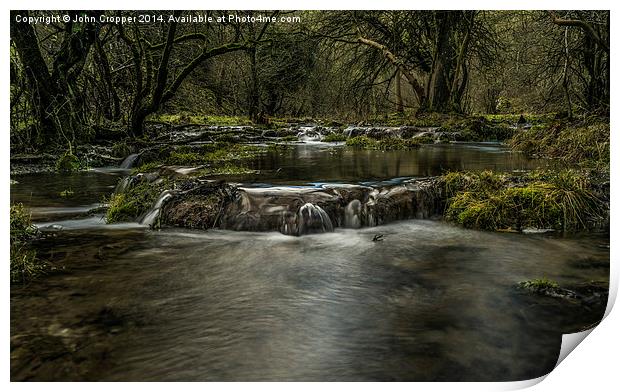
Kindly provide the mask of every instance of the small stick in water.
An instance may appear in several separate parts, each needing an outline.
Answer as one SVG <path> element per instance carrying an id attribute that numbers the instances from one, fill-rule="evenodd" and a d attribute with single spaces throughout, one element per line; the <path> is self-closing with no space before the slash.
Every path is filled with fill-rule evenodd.
<path id="1" fill-rule="evenodd" d="M 374 242 L 383 241 L 383 237 L 385 237 L 381 234 L 378 234 L 374 236 L 372 240 Z"/>

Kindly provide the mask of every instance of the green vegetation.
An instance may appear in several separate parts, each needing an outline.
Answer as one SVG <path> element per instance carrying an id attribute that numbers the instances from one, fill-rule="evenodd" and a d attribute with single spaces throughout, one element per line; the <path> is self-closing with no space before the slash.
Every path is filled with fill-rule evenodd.
<path id="1" fill-rule="evenodd" d="M 68 151 L 61 155 L 60 157 L 56 162 L 56 171 L 62 174 L 68 174 L 77 171 L 81 168 L 81 164 L 78 158 L 74 154 Z"/>
<path id="2" fill-rule="evenodd" d="M 572 123 L 557 121 L 551 123 L 538 125 L 526 130 L 517 133 L 510 142 L 511 147 L 516 150 L 520 150 L 529 155 L 549 157 L 558 159 L 585 167 L 592 167 L 608 171 L 610 156 L 610 127 L 608 119 L 589 118 Z"/>
<path id="3" fill-rule="evenodd" d="M 203 176 L 226 175 L 233 175 L 250 174 L 256 172 L 252 169 L 245 167 L 226 162 L 228 163 L 220 164 L 210 167 L 206 167 L 199 170 L 189 175 L 194 176 Z"/>
<path id="4" fill-rule="evenodd" d="M 329 134 L 322 139 L 323 142 L 339 142 L 346 141 L 347 139 L 347 137 L 343 134 L 336 133 L 333 133 Z"/>
<path id="5" fill-rule="evenodd" d="M 248 125 L 252 125 L 252 123 L 247 117 L 235 116 L 205 115 L 194 114 L 189 112 L 179 112 L 181 113 L 169 114 L 157 114 L 151 115 L 148 120 L 150 121 L 174 124 L 188 124 L 211 125 L 231 126 Z"/>
<path id="6" fill-rule="evenodd" d="M 118 142 L 114 144 L 113 144 L 111 153 L 113 157 L 124 158 L 133 153 L 133 151 L 131 147 L 124 141 L 120 142 Z"/>
<path id="7" fill-rule="evenodd" d="M 471 116 L 473 117 L 458 118 L 456 117 L 451 118 L 447 121 L 441 124 L 440 130 L 444 132 L 452 132 L 457 133 L 457 140 L 462 141 L 501 141 L 506 140 L 512 137 L 514 130 L 509 123 L 489 121 L 484 117 Z"/>
<path id="8" fill-rule="evenodd" d="M 106 216 L 106 222 L 111 223 L 125 221 L 133 221 L 149 210 L 163 191 L 167 189 L 170 184 L 168 180 L 164 180 L 155 182 L 141 181 L 134 185 L 127 188 L 123 193 L 114 193 L 108 201 L 109 205 Z"/>
<path id="9" fill-rule="evenodd" d="M 538 228 L 551 228 L 566 231 L 580 229 L 587 229 L 603 219 L 605 208 L 603 203 L 593 190 L 589 180 L 585 174 L 572 170 L 563 170 L 559 172 L 548 171 L 537 172 L 521 177 L 511 177 L 505 174 L 497 174 L 490 171 L 484 171 L 480 173 L 448 173 L 443 176 L 444 187 L 448 200 L 445 212 L 446 219 L 457 223 L 465 227 L 488 230 L 520 230 L 531 227 Z"/>
<path id="10" fill-rule="evenodd" d="M 416 139 L 409 139 L 389 138 L 377 140 L 364 136 L 357 136 L 346 139 L 346 145 L 348 146 L 365 149 L 380 150 L 402 150 L 418 148 L 422 144 Z"/>
<path id="11" fill-rule="evenodd" d="M 43 273 L 45 269 L 45 263 L 36 257 L 36 252 L 28 248 L 28 242 L 38 235 L 38 231 L 31 221 L 30 214 L 22 204 L 15 204 L 10 206 L 10 268 L 11 282 L 17 282 L 26 283 L 35 277 Z"/>
<path id="12" fill-rule="evenodd" d="M 142 158 L 143 163 L 138 167 L 133 169 L 133 173 L 146 172 L 152 171 L 157 168 L 163 165 L 193 166 L 212 165 L 216 163 L 231 162 L 251 158 L 266 151 L 265 147 L 249 145 L 226 143 L 228 142 L 218 142 L 211 144 L 207 144 L 195 147 L 187 146 L 182 146 L 170 151 L 162 151 L 154 156 L 155 161 L 145 162 L 146 158 Z"/>
<path id="13" fill-rule="evenodd" d="M 294 142 L 299 140 L 297 136 L 293 135 L 287 135 L 289 136 L 285 136 L 280 139 L 283 142 Z"/>
<path id="14" fill-rule="evenodd" d="M 59 194 L 60 197 L 67 198 L 71 197 L 74 195 L 74 191 L 71 189 L 66 189 L 62 191 Z"/>
<path id="15" fill-rule="evenodd" d="M 536 292 L 543 292 L 549 290 L 557 289 L 560 287 L 558 283 L 554 281 L 550 280 L 546 278 L 541 278 L 539 279 L 535 279 L 526 281 L 518 282 L 518 286 L 525 289 Z"/>

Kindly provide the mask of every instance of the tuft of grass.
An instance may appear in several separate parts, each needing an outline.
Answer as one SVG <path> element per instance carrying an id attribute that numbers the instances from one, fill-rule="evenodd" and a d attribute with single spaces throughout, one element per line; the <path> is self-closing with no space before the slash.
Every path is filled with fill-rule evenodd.
<path id="1" fill-rule="evenodd" d="M 10 268 L 11 282 L 16 283 L 20 282 L 24 284 L 45 271 L 46 267 L 46 263 L 37 258 L 35 251 L 29 248 L 28 242 L 38 235 L 38 229 L 32 224 L 30 214 L 24 206 L 20 204 L 11 205 L 10 210 Z"/>

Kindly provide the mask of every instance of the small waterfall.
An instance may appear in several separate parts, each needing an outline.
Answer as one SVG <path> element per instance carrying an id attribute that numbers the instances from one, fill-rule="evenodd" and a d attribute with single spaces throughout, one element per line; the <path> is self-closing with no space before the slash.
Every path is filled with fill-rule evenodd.
<path id="1" fill-rule="evenodd" d="M 300 131 L 298 132 L 297 136 L 300 141 L 321 141 L 323 136 L 321 132 L 319 127 L 300 127 Z"/>
<path id="2" fill-rule="evenodd" d="M 128 187 L 132 179 L 132 177 L 128 176 L 123 178 L 122 178 L 117 185 L 115 189 L 114 193 L 123 193 Z"/>
<path id="3" fill-rule="evenodd" d="M 301 206 L 297 214 L 297 219 L 298 235 L 316 233 L 333 232 L 333 225 L 329 216 L 320 206 L 311 203 L 307 203 Z"/>
<path id="4" fill-rule="evenodd" d="M 151 226 L 159 216 L 163 204 L 168 198 L 172 197 L 172 192 L 169 190 L 165 190 L 167 191 L 162 192 L 158 198 L 158 199 L 154 205 L 144 217 L 140 222 L 142 225 L 146 225 Z"/>
<path id="5" fill-rule="evenodd" d="M 130 154 L 130 155 L 126 157 L 123 161 L 120 166 L 120 168 L 125 169 L 129 169 L 133 167 L 135 163 L 139 156 L 139 154 Z"/>
<path id="6" fill-rule="evenodd" d="M 344 227 L 349 228 L 354 228 L 356 229 L 361 227 L 361 221 L 360 217 L 361 211 L 362 206 L 360 200 L 355 199 L 350 202 L 346 205 L 344 212 Z"/>

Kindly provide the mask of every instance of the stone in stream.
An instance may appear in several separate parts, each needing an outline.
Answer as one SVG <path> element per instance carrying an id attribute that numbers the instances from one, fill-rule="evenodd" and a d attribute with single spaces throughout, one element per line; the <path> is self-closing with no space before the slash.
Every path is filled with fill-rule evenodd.
<path id="1" fill-rule="evenodd" d="M 201 229 L 216 228 L 239 231 L 278 231 L 287 235 L 300 235 L 333 231 L 335 227 L 357 228 L 380 225 L 403 219 L 427 218 L 441 212 L 443 199 L 435 178 L 408 180 L 396 185 L 374 187 L 358 185 L 326 184 L 319 187 L 246 187 L 226 182 L 187 177 L 176 179 L 175 189 L 162 192 L 150 211 L 141 219 L 143 224 L 151 225 L 159 219 L 158 224 Z M 142 176 L 143 180 L 148 176 L 151 180 L 155 180 L 152 174 Z M 135 182 L 130 180 L 128 186 Z"/>

